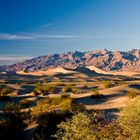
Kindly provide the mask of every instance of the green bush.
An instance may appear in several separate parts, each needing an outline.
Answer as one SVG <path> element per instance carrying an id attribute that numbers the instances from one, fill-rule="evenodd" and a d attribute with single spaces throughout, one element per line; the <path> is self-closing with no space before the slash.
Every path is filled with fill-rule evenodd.
<path id="1" fill-rule="evenodd" d="M 121 126 L 127 135 L 128 135 L 129 139 L 138 140 L 140 137 L 140 97 L 136 97 L 131 103 L 130 101 L 130 104 L 122 110 L 119 120 L 119 122 Z"/>
<path id="2" fill-rule="evenodd" d="M 45 85 L 38 85 L 40 86 L 36 86 L 33 92 L 34 92 L 35 95 L 43 95 L 55 93 L 55 87 L 52 85 L 43 86 Z"/>
<path id="3" fill-rule="evenodd" d="M 37 102 L 37 105 L 33 107 L 31 112 L 33 117 L 33 118 L 37 118 L 41 115 L 48 112 L 52 111 L 56 109 L 65 110 L 63 111 L 68 110 L 70 109 L 73 102 L 74 101 L 70 98 L 59 98 L 61 97 L 55 98 L 51 98 L 47 97 L 47 98 L 41 100 Z"/>
<path id="4" fill-rule="evenodd" d="M 59 140 L 63 139 L 64 140 L 95 140 L 95 135 L 93 130 L 92 121 L 92 120 L 89 115 L 85 114 L 81 112 L 78 113 L 74 115 L 73 115 L 71 119 L 67 119 L 67 121 L 66 122 L 62 122 L 58 125 L 59 131 L 58 129 L 57 133 L 53 136 Z"/>

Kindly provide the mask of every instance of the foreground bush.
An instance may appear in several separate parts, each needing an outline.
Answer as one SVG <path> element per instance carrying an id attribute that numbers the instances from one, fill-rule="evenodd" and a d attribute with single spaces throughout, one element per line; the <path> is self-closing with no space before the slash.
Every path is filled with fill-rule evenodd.
<path id="1" fill-rule="evenodd" d="M 54 135 L 58 129 L 57 130 L 57 125 L 63 121 L 65 121 L 67 117 L 68 118 L 70 116 L 69 112 L 62 112 L 56 113 L 54 110 L 53 112 L 49 112 L 41 115 L 39 121 L 38 119 L 38 124 L 39 124 L 35 133 L 32 139 L 33 140 L 57 140 L 51 136 Z"/>
<path id="2" fill-rule="evenodd" d="M 27 112 L 25 113 L 21 111 L 20 105 L 16 104 L 18 105 L 11 103 L 7 103 L 9 104 L 6 104 L 4 111 L 3 109 L 4 113 L 4 117 L 2 121 L 2 119 L 0 119 L 0 139 L 3 140 L 25 140 L 24 134 L 23 131 L 27 126 L 26 122 L 25 124 L 25 120 L 26 120 L 30 119 L 30 115 Z"/>
<path id="3" fill-rule="evenodd" d="M 95 138 L 94 132 L 93 131 L 92 120 L 88 115 L 81 112 L 80 112 L 77 114 L 73 115 L 71 119 L 69 119 L 65 122 L 60 123 L 58 126 L 59 130 L 58 130 L 56 135 L 53 136 L 55 137 L 59 140 L 63 139 L 64 140 L 94 140 Z"/>
<path id="4" fill-rule="evenodd" d="M 137 97 L 134 101 L 130 103 L 127 107 L 122 110 L 121 115 L 119 119 L 119 122 L 121 126 L 128 135 L 129 137 L 129 139 L 133 139 L 136 140 L 140 139 L 140 97 Z"/>

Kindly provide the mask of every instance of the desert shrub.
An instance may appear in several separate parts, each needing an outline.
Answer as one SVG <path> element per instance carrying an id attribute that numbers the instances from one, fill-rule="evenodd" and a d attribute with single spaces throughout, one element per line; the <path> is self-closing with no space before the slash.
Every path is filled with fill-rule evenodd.
<path id="1" fill-rule="evenodd" d="M 78 113 L 79 112 L 87 112 L 87 110 L 84 104 L 80 103 L 77 103 L 73 102 L 72 106 L 71 104 L 70 112 L 74 114 Z"/>
<path id="2" fill-rule="evenodd" d="M 127 91 L 129 92 L 127 94 L 130 99 L 134 98 L 138 95 L 140 95 L 140 91 L 139 91 L 135 89 L 131 89 Z"/>
<path id="3" fill-rule="evenodd" d="M 42 95 L 49 94 L 50 92 L 50 94 L 55 92 L 55 86 L 51 85 L 44 86 L 42 85 L 38 85 L 40 86 L 36 86 L 33 92 L 34 92 L 35 95 Z"/>
<path id="4" fill-rule="evenodd" d="M 0 99 L 1 101 L 5 101 L 9 99 L 10 95 L 11 94 L 13 90 L 11 88 L 3 86 L 1 86 L 0 91 Z"/>
<path id="5" fill-rule="evenodd" d="M 131 139 L 135 140 L 136 138 L 136 140 L 140 138 L 140 97 L 136 97 L 129 105 L 122 110 L 119 120 L 119 122 L 121 126 L 125 132 L 127 134 L 128 134 L 129 139 Z"/>
<path id="6" fill-rule="evenodd" d="M 9 96 L 14 97 L 18 95 L 18 91 L 13 91 L 13 92 L 9 94 L 11 95 Z"/>
<path id="7" fill-rule="evenodd" d="M 11 88 L 7 87 L 3 88 L 1 88 L 0 91 L 1 94 L 5 95 L 11 93 L 13 90 Z"/>
<path id="8" fill-rule="evenodd" d="M 47 113 L 42 115 L 39 120 L 38 123 L 39 124 L 35 133 L 32 139 L 35 140 L 54 140 L 56 139 L 51 136 L 54 135 L 58 129 L 57 130 L 57 125 L 63 121 L 65 121 L 70 115 L 67 111 L 66 113 L 62 112 L 58 113 L 54 112 L 49 112 Z"/>
<path id="9" fill-rule="evenodd" d="M 97 91 L 99 90 L 93 89 L 91 90 L 92 94 L 90 97 L 93 98 L 102 98 L 104 96 Z"/>
<path id="10" fill-rule="evenodd" d="M 79 92 L 77 88 L 72 88 L 72 93 L 77 94 Z"/>
<path id="11" fill-rule="evenodd" d="M 28 83 L 27 82 L 23 82 L 19 85 L 22 87 L 26 87 Z"/>
<path id="12" fill-rule="evenodd" d="M 37 82 L 36 84 L 35 82 L 35 87 L 41 86 L 42 85 L 41 82 Z"/>
<path id="13" fill-rule="evenodd" d="M 114 86 L 113 82 L 105 81 L 102 83 L 101 84 L 101 89 L 103 89 L 110 88 Z"/>
<path id="14" fill-rule="evenodd" d="M 59 140 L 63 139 L 67 140 L 71 139 L 72 140 L 93 140 L 95 139 L 95 135 L 93 130 L 92 121 L 92 120 L 89 115 L 88 115 L 84 113 L 81 112 L 74 114 L 71 119 L 67 119 L 67 121 L 66 122 L 62 122 L 58 125 L 59 131 L 58 129 L 57 133 L 53 136 Z"/>
<path id="15" fill-rule="evenodd" d="M 101 140 L 123 140 L 127 139 L 127 135 L 124 134 L 123 130 L 117 121 L 112 121 L 108 123 L 104 123 L 103 125 L 98 125 L 97 128 L 96 139 Z"/>
<path id="16" fill-rule="evenodd" d="M 71 85 L 67 85 L 63 87 L 62 90 L 63 94 L 65 92 L 72 92 L 72 88 Z"/>
<path id="17" fill-rule="evenodd" d="M 32 105 L 32 101 L 31 100 L 23 99 L 19 101 L 20 106 L 23 108 L 27 108 L 31 106 Z"/>
<path id="18" fill-rule="evenodd" d="M 71 106 L 71 105 L 73 102 L 74 101 L 70 98 L 58 98 L 60 97 L 56 98 L 51 98 L 47 97 L 47 98 L 41 100 L 36 103 L 38 104 L 34 107 L 33 107 L 31 112 L 33 117 L 36 118 L 37 118 L 41 115 L 48 112 L 52 111 L 56 109 L 64 110 L 68 110 Z"/>
<path id="19" fill-rule="evenodd" d="M 83 88 L 88 89 L 89 88 L 87 84 L 85 84 L 84 83 Z"/>
<path id="20" fill-rule="evenodd" d="M 5 140 L 13 139 L 16 140 L 20 140 L 18 139 L 24 140 L 25 138 L 23 133 L 23 129 L 28 126 L 24 123 L 25 117 L 24 113 L 22 112 L 20 106 L 16 104 L 11 103 L 7 103 L 5 106 L 4 111 L 4 113 L 5 117 L 4 115 L 5 120 L 1 123 L 0 124 L 0 134 L 1 138 L 3 138 Z"/>
<path id="21" fill-rule="evenodd" d="M 20 114 L 21 109 L 22 109 L 20 105 L 18 104 L 11 103 L 7 103 L 4 108 L 4 112 L 7 114 L 13 113 L 13 112 L 17 114 Z"/>
<path id="22" fill-rule="evenodd" d="M 70 94 L 64 93 L 62 93 L 61 96 L 62 99 L 66 98 L 70 98 Z"/>

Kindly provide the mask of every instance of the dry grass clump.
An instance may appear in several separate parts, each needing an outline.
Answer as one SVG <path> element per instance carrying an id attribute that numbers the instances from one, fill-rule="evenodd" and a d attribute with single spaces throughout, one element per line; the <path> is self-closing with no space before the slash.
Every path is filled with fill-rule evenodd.
<path id="1" fill-rule="evenodd" d="M 100 86 L 101 89 L 105 89 L 117 86 L 118 84 L 118 82 L 114 81 L 103 81 L 105 82 L 100 82 L 101 85 Z"/>
<path id="2" fill-rule="evenodd" d="M 0 100 L 4 101 L 8 99 L 10 96 L 10 94 L 14 91 L 10 88 L 2 85 L 0 87 Z"/>
<path id="3" fill-rule="evenodd" d="M 130 99 L 134 98 L 138 95 L 140 95 L 140 91 L 135 89 L 129 89 L 128 92 L 128 94 L 127 94 Z"/>
<path id="4" fill-rule="evenodd" d="M 90 97 L 92 98 L 96 98 L 96 99 L 104 97 L 103 96 L 103 95 L 99 93 L 100 92 L 96 89 L 93 89 L 91 90 L 92 94 Z"/>

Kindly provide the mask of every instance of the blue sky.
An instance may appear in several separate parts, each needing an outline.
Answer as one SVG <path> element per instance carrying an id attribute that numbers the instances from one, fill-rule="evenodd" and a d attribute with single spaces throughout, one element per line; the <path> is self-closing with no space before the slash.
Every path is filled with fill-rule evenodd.
<path id="1" fill-rule="evenodd" d="M 137 48 L 135 49 L 140 49 L 140 0 L 0 0 L 0 64 L 4 57 L 13 59 L 18 60 L 18 57 L 22 57 L 25 58 L 54 53 L 59 53 L 74 50 L 84 51 L 88 51 L 96 49 L 103 49 L 105 48 L 111 50 L 123 50 L 121 51 Z"/>

